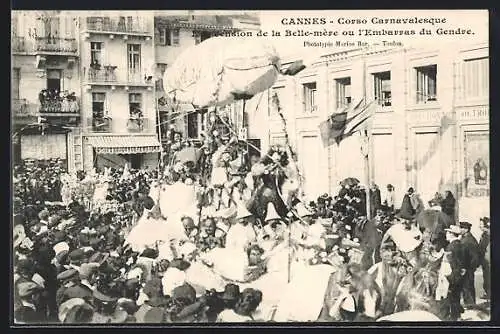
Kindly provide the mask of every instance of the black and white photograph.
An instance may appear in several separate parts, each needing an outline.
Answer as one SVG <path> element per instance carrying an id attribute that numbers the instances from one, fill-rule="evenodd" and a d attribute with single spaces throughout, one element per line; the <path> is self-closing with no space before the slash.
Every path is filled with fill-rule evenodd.
<path id="1" fill-rule="evenodd" d="M 342 323 L 411 322 L 415 324 L 445 322 L 491 321 L 490 192 L 489 45 L 488 10 L 325 10 L 305 11 L 233 10 L 173 10 L 113 11 L 11 10 L 11 198 L 12 326 L 251 323 Z"/>

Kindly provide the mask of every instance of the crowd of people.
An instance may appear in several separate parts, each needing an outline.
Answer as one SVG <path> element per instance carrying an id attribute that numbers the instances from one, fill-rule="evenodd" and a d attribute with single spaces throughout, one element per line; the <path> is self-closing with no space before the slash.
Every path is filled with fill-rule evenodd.
<path id="1" fill-rule="evenodd" d="M 56 160 L 42 168 L 32 162 L 14 168 L 14 285 L 15 319 L 17 323 L 135 323 L 313 321 L 432 321 L 489 318 L 489 309 L 477 304 L 474 283 L 476 268 L 483 267 L 485 298 L 489 298 L 489 218 L 481 218 L 483 234 L 479 242 L 470 234 L 470 222 L 457 222 L 452 193 L 437 196 L 425 205 L 413 188 L 408 189 L 399 208 L 395 207 L 395 188 L 389 184 L 383 197 L 375 183 L 367 189 L 354 178 L 346 178 L 332 197 L 327 193 L 308 203 L 301 200 L 299 176 L 291 150 L 286 147 L 273 147 L 258 160 L 245 158 L 240 143 L 233 138 L 223 139 L 218 132 L 209 144 L 213 149 L 202 148 L 206 156 L 182 154 L 189 146 L 179 147 L 164 170 L 132 170 L 125 166 L 68 175 Z"/>
<path id="2" fill-rule="evenodd" d="M 75 92 L 70 92 L 66 90 L 61 92 L 56 89 L 45 89 L 39 92 L 39 100 L 41 108 L 45 113 L 72 112 L 79 112 L 79 106 L 77 98 Z"/>

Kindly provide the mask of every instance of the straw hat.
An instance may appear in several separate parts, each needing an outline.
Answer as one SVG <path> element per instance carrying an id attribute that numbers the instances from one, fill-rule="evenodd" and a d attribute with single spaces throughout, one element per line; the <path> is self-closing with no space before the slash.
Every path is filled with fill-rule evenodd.
<path id="1" fill-rule="evenodd" d="M 248 211 L 248 210 L 245 205 L 241 204 L 239 204 L 237 209 L 237 213 L 236 218 L 237 220 L 245 218 L 252 216 L 252 213 Z"/>
<path id="2" fill-rule="evenodd" d="M 459 226 L 457 225 L 452 225 L 448 228 L 444 230 L 446 231 L 456 235 L 461 235 L 462 233 L 462 232 Z"/>
<path id="3" fill-rule="evenodd" d="M 266 222 L 272 220 L 281 220 L 281 218 L 277 212 L 273 203 L 271 202 L 270 201 L 267 205 L 267 213 L 264 221 Z"/>

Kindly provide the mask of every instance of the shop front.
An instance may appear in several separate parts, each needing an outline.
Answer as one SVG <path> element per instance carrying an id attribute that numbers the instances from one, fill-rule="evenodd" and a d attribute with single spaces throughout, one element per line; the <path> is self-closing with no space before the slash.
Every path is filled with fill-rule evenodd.
<path id="1" fill-rule="evenodd" d="M 144 168 L 155 169 L 158 164 L 161 147 L 157 137 L 153 135 L 147 135 L 121 136 L 114 135 L 110 136 L 86 137 L 86 141 L 92 150 L 93 167 L 100 169 L 105 167 L 112 168 L 122 168 L 126 164 L 133 169 L 142 169 Z"/>

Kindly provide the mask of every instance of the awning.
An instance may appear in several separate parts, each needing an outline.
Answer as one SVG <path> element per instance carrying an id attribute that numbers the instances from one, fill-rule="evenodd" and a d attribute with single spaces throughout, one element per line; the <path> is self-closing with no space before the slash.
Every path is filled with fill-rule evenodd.
<path id="1" fill-rule="evenodd" d="M 104 154 L 136 154 L 160 152 L 161 146 L 157 137 L 153 135 L 143 136 L 138 136 L 136 135 L 132 136 L 105 136 L 87 137 L 89 144 L 93 146 L 97 153 Z"/>

